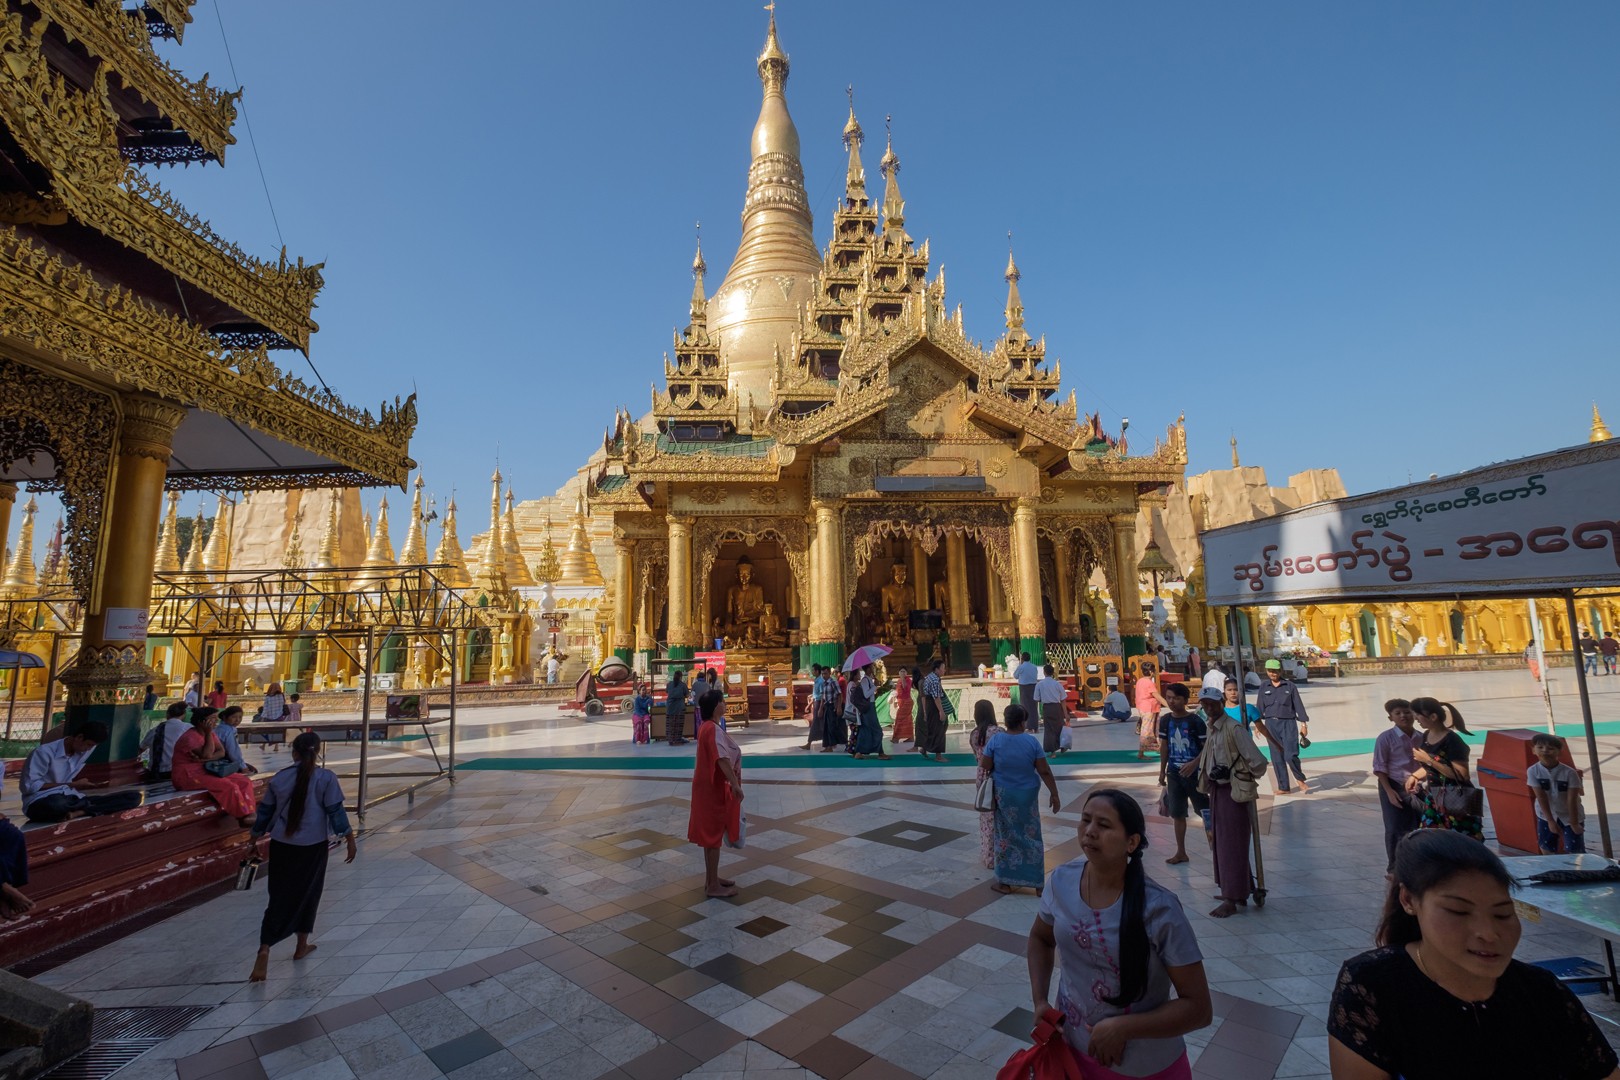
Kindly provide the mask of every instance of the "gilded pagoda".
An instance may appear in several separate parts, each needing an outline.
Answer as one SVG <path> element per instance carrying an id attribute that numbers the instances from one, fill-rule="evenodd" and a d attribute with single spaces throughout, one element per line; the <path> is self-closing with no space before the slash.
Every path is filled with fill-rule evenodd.
<path id="1" fill-rule="evenodd" d="M 323 268 L 299 260 L 254 258 L 215 233 L 154 181 L 147 170 L 166 164 L 221 162 L 231 144 L 238 95 L 185 76 L 159 57 L 153 39 L 180 39 L 190 19 L 190 0 L 150 0 L 130 7 L 118 0 L 9 0 L 0 14 L 0 535 L 4 535 L 19 483 L 60 491 L 66 509 L 65 580 L 83 613 L 82 638 L 59 676 L 68 689 L 68 727 L 96 718 L 110 724 L 114 760 L 134 757 L 143 687 L 150 680 L 145 641 L 165 491 L 403 484 L 412 465 L 407 450 L 417 419 L 413 400 L 386 402 L 377 413 L 355 409 L 277 366 L 270 353 L 308 351 Z"/>
<path id="2" fill-rule="evenodd" d="M 876 640 L 921 657 L 940 649 L 958 667 L 1023 650 L 1041 658 L 1050 642 L 1099 641 L 1105 604 L 1087 588 L 1098 570 L 1118 613 L 1118 633 L 1127 656 L 1144 651 L 1144 632 L 1136 566 L 1138 513 L 1184 476 L 1185 428 L 1178 420 L 1147 454 L 1131 455 L 1125 438 L 1058 395 L 1060 369 L 1026 328 L 1017 267 L 1009 253 L 1004 331 L 988 346 L 968 338 L 960 308 L 948 309 L 942 271 L 930 277 L 930 251 L 908 234 L 898 156 L 890 139 L 880 160 L 882 202 L 869 196 L 862 154 L 865 135 L 852 106 L 842 137 L 849 154 L 846 181 L 825 249 L 815 246 L 797 133 L 784 96 L 790 67 L 773 16 L 757 67 L 764 94 L 753 135 L 740 245 L 720 287 L 709 295 L 699 249 L 687 326 L 676 333 L 649 416 L 616 415 L 591 482 L 592 511 L 611 513 L 615 546 L 613 646 L 620 657 L 656 649 L 675 659 L 716 644 L 758 655 L 834 663 L 852 646 Z"/>

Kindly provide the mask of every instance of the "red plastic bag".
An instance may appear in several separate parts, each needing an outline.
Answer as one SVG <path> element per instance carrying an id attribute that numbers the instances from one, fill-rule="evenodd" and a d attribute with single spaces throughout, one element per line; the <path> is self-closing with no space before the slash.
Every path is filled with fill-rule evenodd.
<path id="1" fill-rule="evenodd" d="M 1034 1045 L 1014 1053 L 996 1075 L 996 1080 L 1083 1080 L 1077 1057 L 1066 1041 L 1061 1030 L 1062 1015 L 1058 1010 L 1048 1007 L 1039 1018 L 1031 1035 Z"/>

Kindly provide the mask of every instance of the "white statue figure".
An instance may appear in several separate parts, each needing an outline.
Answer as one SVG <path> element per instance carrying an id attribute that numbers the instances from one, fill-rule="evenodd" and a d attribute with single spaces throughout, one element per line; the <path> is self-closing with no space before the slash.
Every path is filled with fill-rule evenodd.
<path id="1" fill-rule="evenodd" d="M 1411 656 L 1426 656 L 1428 648 L 1428 640 L 1426 636 L 1419 636 L 1416 643 L 1407 655 Z"/>

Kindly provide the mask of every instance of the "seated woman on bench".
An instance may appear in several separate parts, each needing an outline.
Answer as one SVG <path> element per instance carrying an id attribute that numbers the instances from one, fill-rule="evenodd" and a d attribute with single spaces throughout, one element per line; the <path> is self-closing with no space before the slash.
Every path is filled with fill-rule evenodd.
<path id="1" fill-rule="evenodd" d="M 183 735 L 175 745 L 171 779 L 176 791 L 205 790 L 211 794 L 224 811 L 244 825 L 252 825 L 255 803 L 253 783 L 228 756 L 224 744 L 216 732 L 217 711 L 205 706 L 192 710 L 192 730 Z"/>

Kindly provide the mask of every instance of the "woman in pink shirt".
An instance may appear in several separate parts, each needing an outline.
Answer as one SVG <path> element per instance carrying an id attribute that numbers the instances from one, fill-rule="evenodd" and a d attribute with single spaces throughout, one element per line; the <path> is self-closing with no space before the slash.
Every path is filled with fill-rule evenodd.
<path id="1" fill-rule="evenodd" d="M 1157 719 L 1162 708 L 1169 708 L 1167 703 L 1159 691 L 1156 674 L 1151 666 L 1144 666 L 1144 675 L 1136 681 L 1134 688 L 1135 707 L 1139 715 L 1137 731 L 1139 741 L 1138 760 L 1146 760 L 1146 751 L 1158 751 Z"/>

